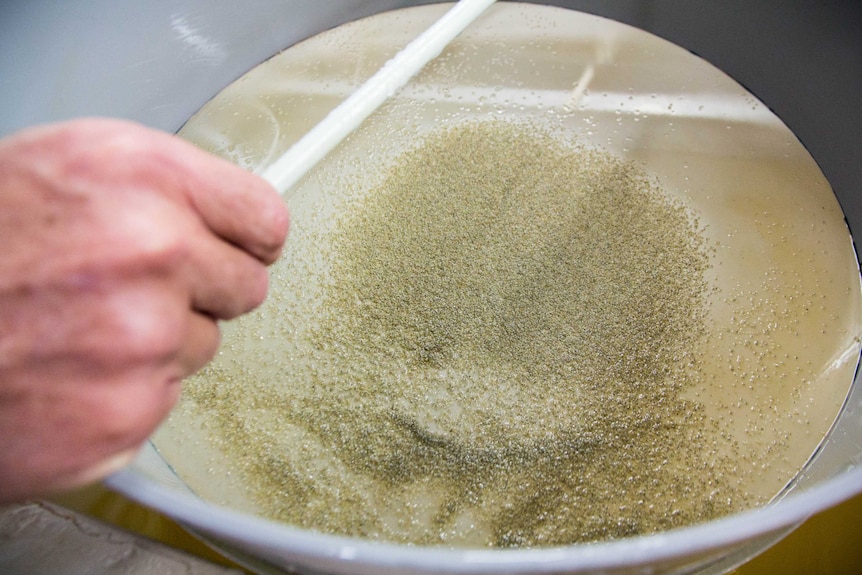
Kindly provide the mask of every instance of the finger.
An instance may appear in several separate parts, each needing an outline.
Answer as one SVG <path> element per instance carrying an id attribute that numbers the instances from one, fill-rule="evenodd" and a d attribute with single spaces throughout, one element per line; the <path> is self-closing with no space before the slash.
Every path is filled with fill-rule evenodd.
<path id="1" fill-rule="evenodd" d="M 201 229 L 190 244 L 195 247 L 189 254 L 188 280 L 191 287 L 191 307 L 196 311 L 220 319 L 231 319 L 255 308 L 263 302 L 268 288 L 268 275 L 265 265 L 247 252 L 235 246 L 223 242 Z"/>
<path id="2" fill-rule="evenodd" d="M 286 204 L 274 188 L 264 180 L 225 160 L 220 159 L 176 138 L 169 138 L 169 143 L 159 149 L 164 161 L 176 164 L 181 162 L 180 168 L 174 172 L 181 178 L 178 184 L 206 225 L 218 236 L 250 253 L 266 264 L 274 262 L 279 256 L 289 228 L 289 216 Z"/>
<path id="3" fill-rule="evenodd" d="M 181 377 L 189 376 L 204 367 L 216 354 L 220 341 L 220 331 L 216 320 L 207 315 L 191 312 L 189 319 L 187 334 L 182 347 L 179 351 L 176 360 L 180 370 Z"/>
<path id="4" fill-rule="evenodd" d="M 64 476 L 57 479 L 55 484 L 50 486 L 49 491 L 64 491 L 86 485 L 103 479 L 125 467 L 133 461 L 139 450 L 139 445 L 109 456 L 68 476 Z"/>
<path id="5" fill-rule="evenodd" d="M 268 265 L 278 258 L 288 230 L 289 218 L 285 202 L 266 181 L 225 160 L 208 153 L 177 137 L 127 121 L 107 119 L 84 119 L 64 123 L 59 126 L 32 130 L 30 137 L 43 149 L 74 156 L 67 159 L 64 175 L 85 174 L 83 190 L 89 189 L 93 172 L 117 185 L 146 187 L 158 190 L 190 205 L 209 229 L 218 236 L 246 251 Z"/>

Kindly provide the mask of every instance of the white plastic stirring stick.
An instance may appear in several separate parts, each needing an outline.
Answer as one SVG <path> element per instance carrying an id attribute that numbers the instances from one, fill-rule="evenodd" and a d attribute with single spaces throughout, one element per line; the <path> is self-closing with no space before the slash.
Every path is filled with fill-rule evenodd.
<path id="1" fill-rule="evenodd" d="M 496 0 L 459 0 L 455 6 L 448 11 L 429 28 L 400 51 L 354 93 L 345 100 L 279 158 L 262 172 L 261 176 L 283 194 L 297 182 L 372 113 L 430 61 L 441 53 L 444 48 L 489 6 Z"/>

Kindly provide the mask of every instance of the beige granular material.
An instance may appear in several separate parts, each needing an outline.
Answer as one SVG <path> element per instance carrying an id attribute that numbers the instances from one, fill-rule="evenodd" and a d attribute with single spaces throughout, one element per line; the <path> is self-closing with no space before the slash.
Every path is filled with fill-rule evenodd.
<path id="1" fill-rule="evenodd" d="M 476 121 L 435 131 L 397 158 L 382 184 L 343 211 L 320 243 L 331 279 L 316 302 L 317 324 L 305 331 L 295 364 L 278 371 L 280 386 L 213 366 L 189 382 L 186 395 L 212 416 L 212 431 L 237 461 L 256 500 L 272 518 L 326 532 L 421 545 L 531 547 L 620 538 L 705 521 L 739 509 L 746 499 L 732 480 L 731 454 L 719 455 L 712 439 L 720 430 L 685 393 L 698 384 L 697 356 L 706 333 L 709 255 L 695 217 L 635 166 L 601 151 L 582 149 L 537 128 L 499 121 Z"/>

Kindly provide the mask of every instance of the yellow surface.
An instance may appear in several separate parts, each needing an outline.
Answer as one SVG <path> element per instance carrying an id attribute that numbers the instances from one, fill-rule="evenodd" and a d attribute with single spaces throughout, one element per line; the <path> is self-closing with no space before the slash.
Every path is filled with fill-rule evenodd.
<path id="1" fill-rule="evenodd" d="M 781 542 L 747 564 L 734 571 L 732 575 L 856 575 L 862 573 L 862 494 L 842 504 L 813 517 Z M 53 498 L 54 502 L 144 535 L 223 565 L 240 568 L 189 534 L 171 520 L 153 511 L 138 505 L 99 486 L 92 487 Z"/>
<path id="2" fill-rule="evenodd" d="M 778 544 L 732 573 L 735 575 L 762 575 L 767 574 L 798 575 L 857 575 L 862 573 L 862 494 L 832 509 L 826 511 L 812 518 Z"/>

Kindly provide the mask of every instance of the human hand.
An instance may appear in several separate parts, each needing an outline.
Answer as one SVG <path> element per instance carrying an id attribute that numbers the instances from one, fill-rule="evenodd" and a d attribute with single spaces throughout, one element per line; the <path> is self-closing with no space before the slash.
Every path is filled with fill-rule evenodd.
<path id="1" fill-rule="evenodd" d="M 0 503 L 77 486 L 104 476 L 126 464 L 175 403 L 182 379 L 199 369 L 213 357 L 219 342 L 218 322 L 252 310 L 264 300 L 268 281 L 266 266 L 278 259 L 288 228 L 288 213 L 282 200 L 267 182 L 169 135 L 124 121 L 87 119 L 25 130 L 0 142 Z"/>

